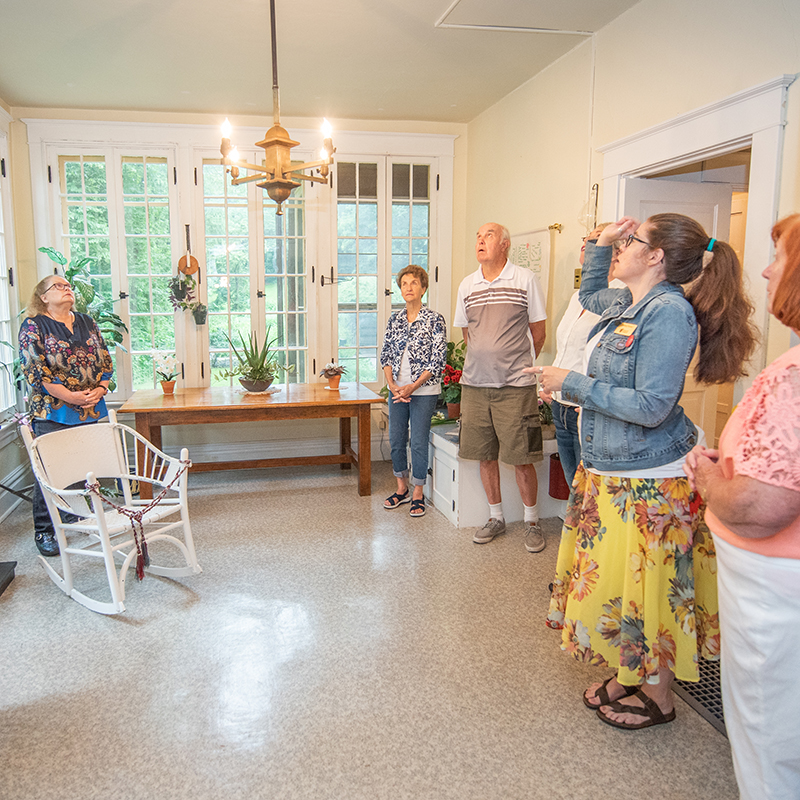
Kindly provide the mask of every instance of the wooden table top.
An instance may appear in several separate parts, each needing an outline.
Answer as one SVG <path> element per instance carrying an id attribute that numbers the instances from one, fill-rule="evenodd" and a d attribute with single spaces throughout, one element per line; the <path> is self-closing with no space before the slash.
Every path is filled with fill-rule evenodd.
<path id="1" fill-rule="evenodd" d="M 306 384 L 274 384 L 279 391 L 272 393 L 247 393 L 241 388 L 218 387 L 177 389 L 173 395 L 165 395 L 160 389 L 138 390 L 119 409 L 120 413 L 139 413 L 170 410 L 204 410 L 275 406 L 289 407 L 293 406 L 356 405 L 385 402 L 383 398 L 362 384 L 341 382 L 339 390 L 330 390 L 324 383 Z"/>

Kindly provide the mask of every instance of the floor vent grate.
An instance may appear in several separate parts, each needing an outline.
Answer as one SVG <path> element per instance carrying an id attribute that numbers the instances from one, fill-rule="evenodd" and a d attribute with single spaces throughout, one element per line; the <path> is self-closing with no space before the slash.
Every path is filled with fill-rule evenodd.
<path id="1" fill-rule="evenodd" d="M 700 680 L 696 683 L 692 682 L 675 681 L 673 685 L 673 691 L 719 731 L 726 736 L 721 694 L 720 675 L 720 661 L 709 661 L 701 658 L 699 665 Z"/>

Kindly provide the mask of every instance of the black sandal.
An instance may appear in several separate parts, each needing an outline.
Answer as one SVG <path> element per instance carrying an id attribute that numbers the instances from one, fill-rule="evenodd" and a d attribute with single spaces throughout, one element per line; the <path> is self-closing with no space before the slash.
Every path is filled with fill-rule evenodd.
<path id="1" fill-rule="evenodd" d="M 426 511 L 424 498 L 417 500 L 412 500 L 410 512 L 410 516 L 415 517 L 420 517 L 424 515 Z"/>
<path id="2" fill-rule="evenodd" d="M 411 497 L 409 492 L 407 489 L 404 494 L 394 493 L 384 501 L 384 508 L 388 510 L 398 507 L 400 505 L 411 502 Z"/>

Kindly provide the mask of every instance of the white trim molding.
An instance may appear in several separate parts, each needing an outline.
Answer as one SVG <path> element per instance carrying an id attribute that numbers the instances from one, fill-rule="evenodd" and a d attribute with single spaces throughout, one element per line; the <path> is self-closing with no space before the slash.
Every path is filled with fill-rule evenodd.
<path id="1" fill-rule="evenodd" d="M 795 81 L 796 75 L 781 75 L 773 80 L 753 87 L 650 128 L 598 148 L 603 155 L 603 218 L 618 219 L 624 205 L 625 183 L 628 178 L 641 177 L 749 147 L 751 151 L 750 179 L 743 270 L 755 307 L 754 320 L 762 332 L 769 330 L 766 294 L 760 274 L 772 257 L 771 228 L 777 218 L 788 87 Z M 751 363 L 753 376 L 765 366 L 766 348 L 762 346 Z M 752 378 L 737 384 L 737 401 Z"/>

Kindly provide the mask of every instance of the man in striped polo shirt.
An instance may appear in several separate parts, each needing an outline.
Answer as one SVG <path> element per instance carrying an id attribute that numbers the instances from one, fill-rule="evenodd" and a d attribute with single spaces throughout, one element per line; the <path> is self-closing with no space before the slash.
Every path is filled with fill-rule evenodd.
<path id="1" fill-rule="evenodd" d="M 542 460 L 542 440 L 535 378 L 522 370 L 532 366 L 545 341 L 545 302 L 537 277 L 532 272 L 508 262 L 510 239 L 508 229 L 496 223 L 488 223 L 478 230 L 476 247 L 479 269 L 465 278 L 459 288 L 454 325 L 461 328 L 468 347 L 462 378 L 460 457 L 480 461 L 480 473 L 489 506 L 489 521 L 472 537 L 475 543 L 487 543 L 506 530 L 501 497 L 499 460 L 515 467 L 516 479 L 524 506 L 524 535 L 526 550 L 539 553 L 546 546 L 538 521 L 537 499 L 538 485 L 534 463 Z"/>

